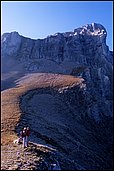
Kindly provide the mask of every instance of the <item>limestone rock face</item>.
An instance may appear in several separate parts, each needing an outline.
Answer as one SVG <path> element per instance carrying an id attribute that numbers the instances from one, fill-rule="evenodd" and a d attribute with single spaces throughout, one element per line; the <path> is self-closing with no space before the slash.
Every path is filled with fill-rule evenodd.
<path id="1" fill-rule="evenodd" d="M 7 33 L 3 34 L 2 39 L 2 52 L 3 56 L 8 56 L 16 54 L 19 48 L 21 43 L 21 39 L 20 35 L 16 32 L 11 32 L 13 33 Z"/>
<path id="2" fill-rule="evenodd" d="M 17 32 L 7 33 L 3 34 L 2 39 L 2 53 L 3 69 L 5 68 L 7 69 L 11 62 L 10 60 L 16 61 L 9 67 L 8 73 L 15 65 L 17 68 L 17 72 L 22 72 L 24 69 L 24 72 L 47 72 L 56 73 L 69 74 L 81 77 L 85 79 L 87 87 L 88 98 L 91 98 L 91 104 L 88 109 L 88 115 L 93 116 L 96 112 L 96 121 L 100 120 L 100 115 L 112 116 L 112 53 L 106 44 L 106 39 L 107 33 L 105 28 L 101 24 L 92 23 L 76 29 L 73 32 L 57 33 L 48 37 L 44 39 L 40 39 L 34 40 L 20 36 Z M 99 110 L 96 109 L 99 108 Z"/>
<path id="3" fill-rule="evenodd" d="M 72 76 L 83 78 L 85 86 L 82 90 L 75 87 L 70 89 L 65 90 L 61 90 L 62 94 L 62 98 L 65 103 L 70 107 L 68 111 L 77 115 L 81 118 L 80 124 L 84 127 L 82 133 L 85 129 L 91 130 L 93 138 L 95 138 L 96 143 L 94 147 L 92 147 L 92 143 L 94 144 L 91 137 L 91 143 L 89 140 L 91 135 L 84 137 L 84 133 L 82 134 L 84 138 L 80 139 L 82 144 L 86 144 L 86 139 L 87 137 L 88 149 L 89 152 L 89 143 L 91 144 L 91 149 L 94 148 L 94 155 L 96 151 L 97 156 L 100 149 L 97 145 L 97 139 L 101 144 L 101 158 L 104 164 L 107 160 L 106 166 L 100 166 L 98 168 L 106 169 L 110 169 L 112 166 L 111 150 L 112 140 L 112 107 L 113 103 L 112 90 L 113 79 L 112 81 L 113 59 L 113 52 L 111 52 L 106 44 L 106 39 L 107 33 L 105 28 L 101 24 L 93 23 L 78 28 L 71 32 L 59 33 L 52 35 L 48 36 L 44 39 L 39 39 L 35 40 L 21 36 L 17 32 L 7 33 L 3 34 L 2 39 L 2 50 L 1 48 L 2 56 L 2 88 L 3 90 L 11 87 L 14 82 L 19 78 L 26 73 L 50 73 L 59 74 L 74 75 Z M 97 163 L 100 165 L 101 161 L 99 162 L 94 163 L 96 160 L 92 158 L 94 169 L 97 168 Z M 79 157 L 84 154 L 82 150 L 78 157 L 83 159 L 78 162 L 81 163 L 84 161 L 83 157 Z M 80 134 L 79 128 L 76 136 Z M 87 169 L 93 169 L 86 166 Z M 88 158 L 91 158 L 88 153 Z M 97 159 L 99 161 L 99 155 Z M 76 157 L 74 153 L 73 155 Z M 93 154 L 90 156 L 94 156 Z"/>

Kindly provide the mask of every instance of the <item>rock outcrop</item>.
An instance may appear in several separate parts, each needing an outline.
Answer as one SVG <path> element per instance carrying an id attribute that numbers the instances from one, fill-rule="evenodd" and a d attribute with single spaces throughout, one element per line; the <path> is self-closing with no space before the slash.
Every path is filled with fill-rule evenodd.
<path id="1" fill-rule="evenodd" d="M 69 74 L 81 77 L 85 79 L 87 86 L 88 96 L 91 100 L 90 108 L 88 109 L 88 113 L 91 117 L 95 117 L 96 121 L 100 120 L 100 115 L 111 116 L 112 114 L 112 52 L 110 52 L 108 47 L 106 44 L 106 39 L 107 33 L 105 28 L 101 24 L 92 23 L 74 30 L 73 32 L 59 33 L 46 37 L 48 38 L 42 39 L 32 40 L 32 39 L 21 36 L 16 32 L 8 33 L 3 34 L 2 39 L 2 51 L 3 75 L 4 73 L 3 80 L 3 86 L 5 86 L 5 80 L 4 82 L 5 74 L 8 70 L 9 77 L 5 79 L 9 81 L 10 76 L 14 81 L 13 77 L 19 75 L 18 78 L 24 74 L 21 73 L 30 72 L 47 72 L 56 73 Z M 13 74 L 10 72 L 13 71 Z"/>
<path id="2" fill-rule="evenodd" d="M 59 33 L 46 37 L 48 38 L 42 39 L 32 40 L 32 39 L 21 36 L 16 32 L 8 33 L 3 34 L 2 39 L 2 57 L 8 58 L 12 56 L 13 58 L 17 59 L 24 64 L 24 69 L 25 67 L 27 71 L 48 72 L 58 72 L 67 73 L 69 74 L 72 70 L 73 67 L 77 67 L 83 64 L 85 67 L 85 65 L 90 66 L 95 66 L 100 68 L 106 62 L 106 58 L 109 62 L 110 61 L 112 56 L 107 45 L 106 44 L 106 37 L 107 33 L 104 27 L 98 24 L 93 23 L 74 30 L 73 32 Z M 56 66 L 58 68 L 54 69 L 52 65 Z"/>
<path id="3" fill-rule="evenodd" d="M 55 90 L 56 78 L 54 81 L 53 77 L 47 74 L 51 78 L 45 78 L 50 84 L 50 88 L 44 89 L 33 90 L 23 95 L 20 101 L 22 112 L 28 114 L 25 119 L 29 122 L 32 111 L 36 119 L 38 117 L 34 114 L 37 113 L 37 106 L 33 105 L 37 101 L 40 105 L 39 99 L 49 99 L 53 107 L 53 100 L 56 105 L 52 111 L 46 102 L 44 102 L 49 110 L 48 113 L 52 114 L 54 110 L 59 110 L 55 112 L 59 119 L 60 124 L 54 125 L 52 124 L 49 128 L 49 123 L 44 120 L 40 119 L 40 126 L 41 132 L 34 127 L 33 120 L 30 122 L 34 135 L 44 140 L 53 146 L 55 146 L 70 159 L 76 163 L 77 163 L 84 169 L 99 169 L 103 170 L 112 168 L 112 106 L 113 102 L 112 87 L 113 82 L 112 78 L 113 60 L 113 52 L 111 52 L 106 44 L 106 39 L 107 33 L 105 28 L 101 24 L 92 23 L 76 29 L 72 32 L 61 33 L 57 33 L 44 39 L 39 39 L 35 40 L 21 36 L 17 32 L 7 33 L 3 34 L 2 39 L 2 50 L 1 48 L 2 56 L 2 90 L 13 87 L 17 83 L 22 86 L 25 82 L 29 84 L 34 80 L 35 76 L 30 74 L 26 77 L 21 77 L 27 73 L 49 73 L 58 74 L 57 80 L 59 80 L 59 74 L 72 75 L 81 79 L 85 82 L 79 87 L 74 85 L 60 88 Z M 39 83 L 42 79 L 39 75 Z M 45 110 L 42 114 L 46 115 Z M 54 135 L 52 134 L 53 130 L 55 131 Z M 43 110 L 42 107 L 38 110 Z M 58 115 L 61 114 L 62 118 Z M 41 115 L 44 119 L 45 116 Z M 45 131 L 46 135 L 43 135 Z M 50 139 L 50 134 L 51 136 L 51 142 Z M 61 123 L 66 125 L 61 125 Z"/>

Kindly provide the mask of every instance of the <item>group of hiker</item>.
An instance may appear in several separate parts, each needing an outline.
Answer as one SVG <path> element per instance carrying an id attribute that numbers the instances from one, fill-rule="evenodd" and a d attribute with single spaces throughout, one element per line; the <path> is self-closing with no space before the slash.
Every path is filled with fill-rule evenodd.
<path id="1" fill-rule="evenodd" d="M 26 147 L 28 147 L 28 138 L 30 134 L 30 128 L 28 127 L 24 127 L 22 131 L 20 131 L 20 140 L 22 140 L 23 145 L 24 149 Z"/>
<path id="2" fill-rule="evenodd" d="M 18 140 L 18 144 L 22 143 L 22 147 L 25 147 L 23 148 L 28 147 L 28 141 L 29 143 L 28 139 L 29 141 L 30 132 L 30 128 L 29 127 L 25 127 L 20 131 Z M 48 170 L 61 170 L 60 166 L 58 161 L 54 162 L 56 163 L 51 163 L 48 168 Z"/>

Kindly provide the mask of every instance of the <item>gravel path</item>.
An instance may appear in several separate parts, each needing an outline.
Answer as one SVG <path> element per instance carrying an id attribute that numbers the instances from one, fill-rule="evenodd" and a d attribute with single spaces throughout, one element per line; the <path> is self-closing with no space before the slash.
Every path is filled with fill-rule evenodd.
<path id="1" fill-rule="evenodd" d="M 36 169 L 40 170 L 44 169 L 42 170 L 48 169 L 53 160 L 53 162 L 55 161 L 54 154 L 55 150 L 39 144 L 35 144 L 31 142 L 29 142 L 29 147 L 25 148 L 22 147 L 22 144 L 19 145 L 15 144 L 12 143 L 12 144 L 6 146 L 2 146 L 2 151 L 1 160 L 2 158 L 1 166 L 1 170 L 32 170 Z"/>

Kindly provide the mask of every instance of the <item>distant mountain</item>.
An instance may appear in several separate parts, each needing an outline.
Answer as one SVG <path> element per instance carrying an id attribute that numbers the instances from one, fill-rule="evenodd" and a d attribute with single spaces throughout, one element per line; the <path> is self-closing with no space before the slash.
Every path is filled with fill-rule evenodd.
<path id="1" fill-rule="evenodd" d="M 106 39 L 107 33 L 105 28 L 100 24 L 92 23 L 76 29 L 72 32 L 58 33 L 51 35 L 44 39 L 39 39 L 35 40 L 21 36 L 17 32 L 3 33 L 1 42 L 2 78 L 2 90 L 17 86 L 26 87 L 30 86 L 31 88 L 30 92 L 27 91 L 22 97 L 22 109 L 23 113 L 30 114 L 25 116 L 29 122 L 30 119 L 31 111 L 39 112 L 42 116 L 40 119 L 40 130 L 34 127 L 34 121 L 30 122 L 32 128 L 35 135 L 38 133 L 39 137 L 46 139 L 45 136 L 48 138 L 52 138 L 52 145 L 55 146 L 64 154 L 70 159 L 79 164 L 80 168 L 89 169 L 95 169 L 99 170 L 112 169 L 112 113 L 113 97 L 112 93 L 113 89 L 113 78 L 112 74 L 113 70 L 113 52 L 109 50 L 108 46 L 106 44 Z M 75 78 L 79 80 L 79 85 L 75 84 Z M 34 117 L 36 118 L 36 123 L 39 124 L 38 119 L 35 114 Z M 50 124 L 49 133 L 46 126 Z M 49 115 L 51 115 L 51 121 L 49 121 Z M 52 110 L 49 103 L 51 103 L 53 109 Z M 81 146 L 77 151 L 78 145 Z M 6 94 L 7 90 L 2 92 Z M 48 88 L 44 89 L 48 84 Z M 69 168 L 67 164 L 65 168 Z M 72 80 L 74 81 L 71 87 Z M 53 124 L 54 121 L 57 124 Z M 55 131 L 53 136 L 53 130 Z"/>

